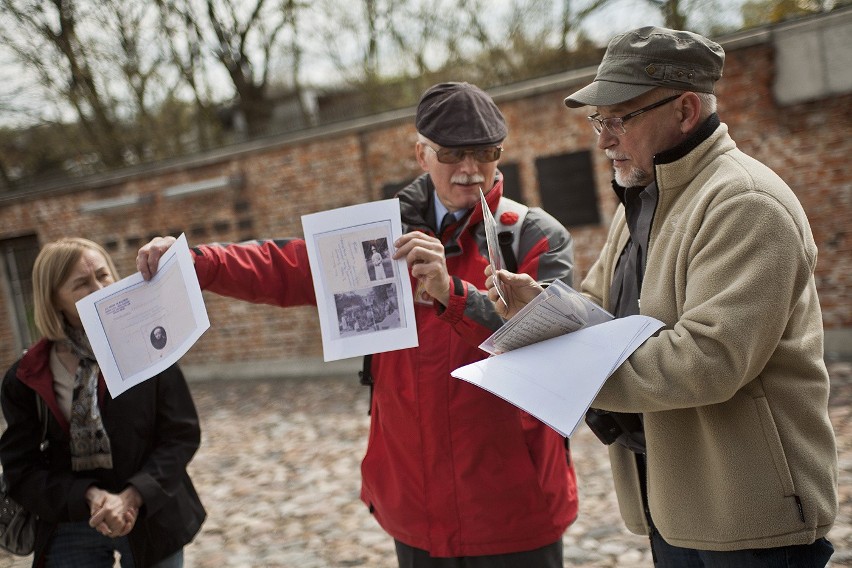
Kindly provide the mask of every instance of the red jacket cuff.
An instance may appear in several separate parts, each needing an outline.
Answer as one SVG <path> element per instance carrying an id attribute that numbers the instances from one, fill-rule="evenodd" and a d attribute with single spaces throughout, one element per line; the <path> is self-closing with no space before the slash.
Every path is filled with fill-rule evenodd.
<path id="1" fill-rule="evenodd" d="M 449 300 L 449 304 L 445 307 L 438 302 L 435 302 L 435 307 L 438 317 L 450 324 L 455 324 L 459 322 L 463 319 L 467 298 L 467 288 L 464 282 L 458 277 L 450 276 L 451 282 Z"/>

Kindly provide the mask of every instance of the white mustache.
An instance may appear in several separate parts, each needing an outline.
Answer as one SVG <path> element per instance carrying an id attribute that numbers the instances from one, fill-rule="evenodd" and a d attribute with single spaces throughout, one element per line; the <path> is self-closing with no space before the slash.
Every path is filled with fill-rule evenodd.
<path id="1" fill-rule="evenodd" d="M 470 175 L 459 175 L 451 177 L 451 183 L 456 184 L 463 185 L 480 184 L 484 183 L 484 176 L 477 174 Z"/>
<path id="2" fill-rule="evenodd" d="M 608 159 L 613 160 L 625 160 L 629 158 L 626 156 L 610 152 L 611 151 L 605 151 L 605 154 Z"/>

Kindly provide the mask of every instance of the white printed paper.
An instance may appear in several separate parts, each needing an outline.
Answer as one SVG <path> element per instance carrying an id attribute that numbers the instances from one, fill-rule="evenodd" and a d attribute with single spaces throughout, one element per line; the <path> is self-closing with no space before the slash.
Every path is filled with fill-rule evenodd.
<path id="1" fill-rule="evenodd" d="M 661 321 L 641 314 L 608 321 L 526 346 L 453 370 L 452 376 L 472 383 L 500 397 L 531 414 L 564 436 L 571 436 L 585 416 L 586 412 L 606 380 L 639 346 L 664 325 Z"/>
<path id="2" fill-rule="evenodd" d="M 77 302 L 77 309 L 110 393 L 114 397 L 163 371 L 178 361 L 195 343 L 209 327 L 209 321 L 185 236 L 181 235 L 160 259 L 158 270 L 153 278 L 146 282 L 138 272 L 90 295 Z"/>
<path id="3" fill-rule="evenodd" d="M 319 313 L 325 361 L 413 347 L 418 345 L 412 290 L 405 259 L 393 260 L 394 241 L 402 235 L 399 200 L 392 199 L 347 207 L 303 216 L 302 221 Z"/>
<path id="4" fill-rule="evenodd" d="M 490 266 L 492 271 L 493 279 L 498 296 L 506 303 L 505 296 L 501 281 L 497 276 L 497 271 L 502 269 L 504 265 L 500 249 L 496 226 L 496 222 L 488 206 L 485 196 L 480 186 L 481 207 L 483 214 L 483 224 L 485 229 L 487 246 Z"/>

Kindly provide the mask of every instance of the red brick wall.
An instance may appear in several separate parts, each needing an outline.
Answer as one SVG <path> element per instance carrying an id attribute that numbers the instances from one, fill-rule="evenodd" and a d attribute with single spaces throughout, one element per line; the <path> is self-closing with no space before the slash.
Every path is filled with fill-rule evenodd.
<path id="1" fill-rule="evenodd" d="M 852 174 L 849 165 L 849 154 L 852 149 L 852 96 L 847 95 L 783 107 L 776 106 L 770 90 L 774 71 L 772 54 L 766 45 L 736 51 L 725 63 L 725 78 L 721 81 L 719 91 L 721 117 L 729 126 L 731 134 L 741 149 L 775 170 L 797 194 L 808 216 L 819 251 L 816 275 L 826 329 L 847 328 L 852 324 L 852 186 Z"/>
<path id="2" fill-rule="evenodd" d="M 82 235 L 102 243 L 114 243 L 113 256 L 123 274 L 132 273 L 137 248 L 155 234 L 185 232 L 190 243 L 236 241 L 251 238 L 301 236 L 301 215 L 381 198 L 382 185 L 412 178 L 420 173 L 412 154 L 415 134 L 411 115 L 398 120 L 261 146 L 243 147 L 179 165 L 128 173 L 119 180 L 15 199 L 0 199 L 0 238 L 36 233 L 42 243 L 67 235 Z M 742 149 L 776 170 L 798 194 L 807 212 L 821 253 L 817 275 L 827 329 L 852 327 L 850 292 L 852 288 L 850 178 L 847 156 L 852 155 L 851 96 L 847 95 L 781 108 L 774 105 L 771 89 L 773 74 L 771 45 L 762 45 L 729 51 L 723 79 L 719 85 L 720 115 Z M 585 120 L 586 110 L 567 110 L 561 100 L 576 84 L 557 89 L 520 98 L 497 98 L 510 126 L 504 160 L 518 164 L 524 199 L 531 205 L 540 205 L 534 162 L 536 158 L 592 148 L 602 220 L 601 226 L 570 228 L 576 241 L 577 283 L 597 255 L 616 204 L 609 188 L 610 169 L 605 157 L 593 147 L 596 140 Z M 313 307 L 287 309 L 251 305 L 205 294 L 212 327 L 184 359 L 184 364 L 206 366 L 321 357 L 322 352 L 317 318 Z M 170 200 L 161 194 L 166 187 L 221 176 L 242 176 L 242 187 Z M 142 206 L 94 214 L 79 213 L 82 203 L 134 194 L 150 196 L 151 202 Z M 0 303 L 0 363 L 9 364 L 17 354 L 4 293 Z"/>

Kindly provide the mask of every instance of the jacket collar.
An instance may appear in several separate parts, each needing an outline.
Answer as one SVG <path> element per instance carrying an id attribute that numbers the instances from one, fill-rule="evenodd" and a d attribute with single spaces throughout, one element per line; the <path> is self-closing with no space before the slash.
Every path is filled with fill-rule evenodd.
<path id="1" fill-rule="evenodd" d="M 24 354 L 19 364 L 17 371 L 17 375 L 20 381 L 29 387 L 41 393 L 47 390 L 52 390 L 52 375 L 49 368 L 50 351 L 54 342 L 43 337 Z"/>
<path id="2" fill-rule="evenodd" d="M 680 159 L 692 152 L 695 148 L 710 137 L 720 124 L 720 120 L 717 114 L 713 113 L 707 119 L 691 136 L 675 147 L 657 154 L 654 159 L 655 165 L 671 163 Z"/>
<path id="3" fill-rule="evenodd" d="M 55 342 L 46 338 L 42 338 L 25 353 L 18 364 L 17 377 L 21 382 L 35 391 L 52 407 L 56 407 L 56 399 L 53 387 L 53 376 L 50 370 L 50 352 Z M 101 372 L 98 379 L 98 400 L 102 404 L 107 393 L 105 381 Z"/>

